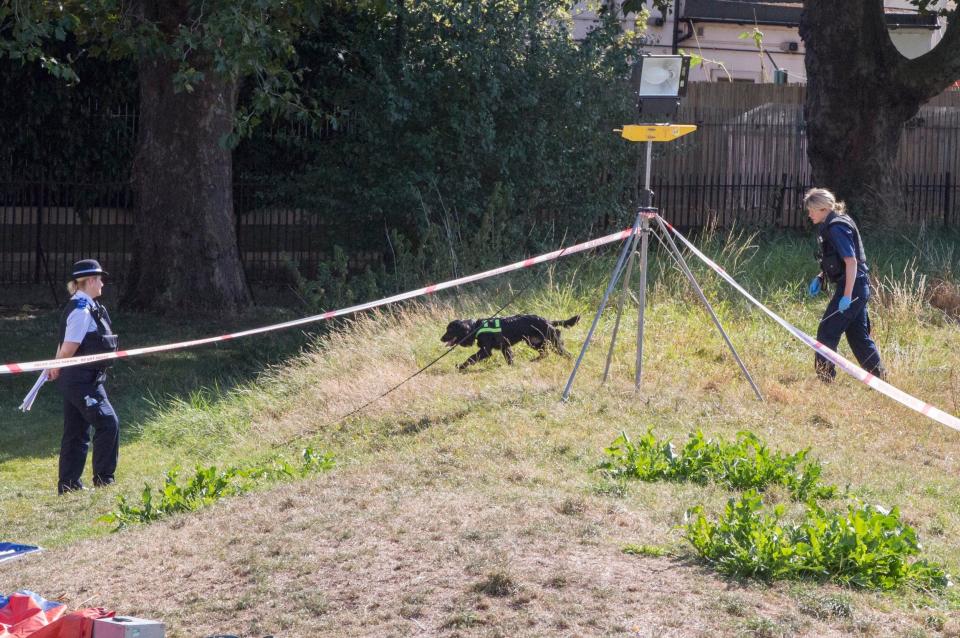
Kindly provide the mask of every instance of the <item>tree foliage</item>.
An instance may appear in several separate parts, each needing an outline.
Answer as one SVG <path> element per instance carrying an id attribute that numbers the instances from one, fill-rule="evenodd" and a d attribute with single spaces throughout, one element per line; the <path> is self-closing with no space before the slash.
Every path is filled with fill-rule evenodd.
<path id="1" fill-rule="evenodd" d="M 261 179 L 265 186 L 262 203 L 296 205 L 324 218 L 330 245 L 383 253 L 389 273 L 403 273 L 398 285 L 473 268 L 587 234 L 593 229 L 623 223 L 636 179 L 637 151 L 612 131 L 635 118 L 626 83 L 630 59 L 637 49 L 636 32 L 623 32 L 616 7 L 600 12 L 600 21 L 584 42 L 574 42 L 566 0 L 379 0 L 367 2 L 258 0 L 166 3 L 183 11 L 157 12 L 161 4 L 142 0 L 127 4 L 116 0 L 67 0 L 60 5 L 21 3 L 15 20 L 9 12 L 0 22 L 5 56 L 36 62 L 79 88 L 89 76 L 83 64 L 92 56 L 175 66 L 171 87 L 183 95 L 199 90 L 214 74 L 241 82 L 237 114 L 227 145 L 242 140 L 235 156 L 244 181 Z M 59 28 L 72 46 L 54 56 Z M 334 135 L 318 133 L 333 126 Z"/>
<path id="2" fill-rule="evenodd" d="M 58 2 L 35 2 L 31 0 L 11 0 L 0 5 L 0 56 L 30 64 L 38 64 L 53 76 L 74 85 L 86 80 L 77 65 L 87 58 L 174 61 L 178 66 L 174 81 L 174 90 L 189 92 L 211 72 L 232 79 L 253 78 L 257 92 L 238 124 L 241 131 L 255 123 L 257 115 L 270 110 L 293 107 L 309 112 L 309 105 L 302 102 L 296 89 L 301 77 L 296 61 L 294 42 L 303 32 L 319 24 L 323 10 L 321 3 L 308 0 L 206 0 L 202 2 L 146 0 L 62 0 Z M 57 43 L 73 42 L 76 46 L 66 49 Z"/>
<path id="3" fill-rule="evenodd" d="M 300 99 L 297 88 L 300 78 L 293 41 L 320 19 L 320 4 L 307 0 L 66 0 L 56 3 L 13 0 L 0 11 L 0 54 L 17 61 L 38 62 L 51 74 L 72 84 L 81 81 L 75 63 L 85 56 L 130 60 L 136 64 L 141 100 L 139 112 L 138 145 L 132 174 L 138 193 L 139 213 L 136 218 L 133 262 L 124 301 L 132 306 L 164 311 L 179 309 L 233 311 L 250 304 L 232 221 L 232 156 L 224 149 L 254 125 L 263 111 L 286 109 L 310 116 L 310 104 Z M 237 109 L 238 84 L 249 78 L 254 90 L 247 109 Z M 74 38 L 78 50 L 60 58 L 50 53 L 69 38 Z M 156 264 L 163 259 L 170 267 L 157 272 Z M 165 232 L 156 233 L 158 223 Z"/>
<path id="4" fill-rule="evenodd" d="M 38 65 L 27 65 L 17 60 L 0 59 L 0 126 L 4 131 L 4 142 L 0 150 L 0 179 L 59 181 L 122 181 L 127 180 L 134 150 L 136 101 L 136 73 L 131 64 L 122 61 L 110 62 L 85 58 L 76 61 L 73 67 L 86 81 L 70 85 L 52 76 Z M 66 52 L 77 49 L 71 37 L 60 46 Z"/>
<path id="5" fill-rule="evenodd" d="M 384 249 L 390 271 L 404 272 L 411 279 L 472 269 L 526 250 L 533 250 L 586 234 L 589 229 L 624 221 L 620 211 L 631 194 L 635 151 L 612 131 L 634 118 L 626 83 L 635 34 L 621 32 L 615 17 L 607 13 L 583 43 L 572 40 L 567 3 L 559 0 L 488 0 L 466 3 L 450 0 L 382 2 L 382 11 L 355 6 L 326 11 L 318 30 L 298 44 L 302 62 L 311 69 L 304 86 L 344 132 L 330 139 L 293 140 L 270 147 L 253 138 L 256 149 L 241 166 L 245 173 L 289 159 L 305 163 L 295 178 L 275 186 L 278 192 L 293 196 L 329 218 L 332 236 Z"/>

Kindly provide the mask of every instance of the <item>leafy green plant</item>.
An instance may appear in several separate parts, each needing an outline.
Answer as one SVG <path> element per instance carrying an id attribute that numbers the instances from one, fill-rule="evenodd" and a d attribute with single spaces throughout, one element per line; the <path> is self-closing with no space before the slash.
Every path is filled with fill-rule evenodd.
<path id="1" fill-rule="evenodd" d="M 117 509 L 97 519 L 117 526 L 113 531 L 118 531 L 131 524 L 152 522 L 174 513 L 193 511 L 206 506 L 222 498 L 247 492 L 259 483 L 301 478 L 309 474 L 332 469 L 334 460 L 331 454 L 320 454 L 307 447 L 302 453 L 300 466 L 296 466 L 285 459 L 279 457 L 261 465 L 248 468 L 229 467 L 219 471 L 215 466 L 203 468 L 197 467 L 193 475 L 184 483 L 179 482 L 179 468 L 173 468 L 166 473 L 163 486 L 155 491 L 151 486 L 145 485 L 138 503 L 130 503 L 124 495 L 117 496 Z"/>
<path id="2" fill-rule="evenodd" d="M 891 512 L 872 505 L 850 505 L 845 512 L 828 512 L 810 501 L 806 504 L 803 519 L 795 524 L 785 520 L 783 505 L 764 511 L 760 495 L 752 489 L 740 496 L 729 500 L 722 516 L 717 521 L 709 520 L 700 506 L 689 511 L 684 535 L 701 557 L 725 575 L 766 580 L 804 578 L 873 590 L 891 590 L 906 586 L 924 590 L 941 590 L 950 584 L 950 577 L 941 566 L 923 560 L 909 561 L 922 550 L 915 529 L 901 521 L 896 507 Z"/>
<path id="3" fill-rule="evenodd" d="M 826 499 L 835 497 L 837 487 L 820 483 L 822 468 L 818 461 L 807 461 L 808 448 L 792 454 L 771 451 L 757 436 L 749 432 L 739 432 L 734 442 L 705 438 L 701 430 L 691 434 L 685 446 L 678 453 L 670 440 L 659 441 L 651 430 L 634 441 L 625 433 L 621 433 L 604 452 L 606 458 L 597 467 L 612 479 L 634 478 L 646 481 L 668 480 L 704 483 L 713 482 L 741 490 L 748 489 L 764 490 L 772 485 L 780 485 L 788 489 L 793 499 L 800 501 L 811 498 Z"/>
<path id="4" fill-rule="evenodd" d="M 764 50 L 763 41 L 764 35 L 762 31 L 761 32 L 756 24 L 750 32 L 743 32 L 739 34 L 738 38 L 742 40 L 749 39 L 753 41 L 758 52 L 761 74 L 761 81 L 767 81 L 767 77 L 764 59 Z"/>

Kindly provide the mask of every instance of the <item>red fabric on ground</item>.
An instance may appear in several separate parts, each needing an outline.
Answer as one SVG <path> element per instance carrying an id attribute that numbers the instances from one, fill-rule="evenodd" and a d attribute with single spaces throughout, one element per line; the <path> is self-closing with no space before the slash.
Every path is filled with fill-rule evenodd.
<path id="1" fill-rule="evenodd" d="M 24 638 L 55 621 L 67 610 L 63 604 L 49 602 L 37 595 L 33 595 L 29 592 L 24 591 L 12 594 L 6 598 L 6 604 L 0 610 L 0 638 Z"/>
<path id="2" fill-rule="evenodd" d="M 89 608 L 76 611 L 66 615 L 49 625 L 29 634 L 24 634 L 24 638 L 73 638 L 91 638 L 93 631 L 93 621 L 96 619 L 113 617 L 115 612 L 100 608 Z"/>

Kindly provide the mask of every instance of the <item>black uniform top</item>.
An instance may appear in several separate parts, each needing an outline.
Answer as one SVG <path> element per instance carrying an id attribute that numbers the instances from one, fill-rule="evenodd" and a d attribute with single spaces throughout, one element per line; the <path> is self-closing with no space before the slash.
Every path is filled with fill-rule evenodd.
<path id="1" fill-rule="evenodd" d="M 845 271 L 844 257 L 857 257 L 857 275 L 866 274 L 869 270 L 867 265 L 865 253 L 859 231 L 853 219 L 846 215 L 840 215 L 832 211 L 819 226 L 818 235 L 818 250 L 817 257 L 822 271 L 828 280 L 832 282 L 839 282 L 845 278 Z"/>
<path id="2" fill-rule="evenodd" d="M 74 320 L 83 319 L 82 315 L 77 315 L 73 313 L 87 313 L 94 323 L 94 329 L 86 331 L 74 356 L 83 356 L 117 351 L 118 345 L 118 337 L 112 331 L 109 315 L 105 307 L 94 300 L 85 295 L 77 294 L 66 303 L 61 316 L 60 335 L 59 343 L 62 345 L 66 336 L 68 323 L 72 315 Z M 110 365 L 113 361 L 105 361 L 83 365 L 71 366 L 63 370 L 76 369 L 98 371 L 102 371 Z"/>

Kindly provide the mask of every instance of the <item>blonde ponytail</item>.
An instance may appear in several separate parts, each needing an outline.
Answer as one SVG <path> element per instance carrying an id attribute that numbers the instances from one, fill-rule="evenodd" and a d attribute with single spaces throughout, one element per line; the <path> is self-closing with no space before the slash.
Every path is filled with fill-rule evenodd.
<path id="1" fill-rule="evenodd" d="M 811 188 L 805 193 L 803 202 L 804 208 L 821 207 L 825 205 L 839 215 L 846 215 L 846 206 L 844 202 L 838 201 L 832 192 L 823 188 Z"/>
<path id="2" fill-rule="evenodd" d="M 90 277 L 81 277 L 76 279 L 72 280 L 67 283 L 67 289 L 70 295 L 72 296 L 82 287 L 82 283 L 87 280 L 92 278 Z"/>

